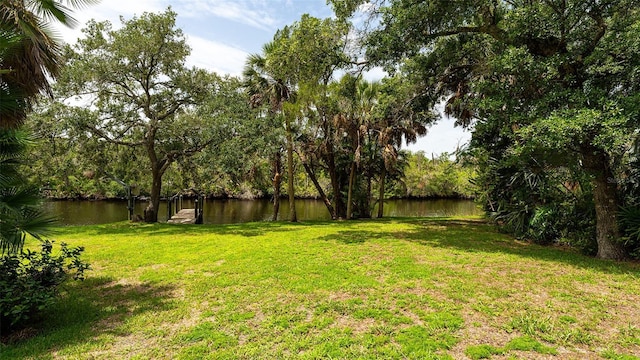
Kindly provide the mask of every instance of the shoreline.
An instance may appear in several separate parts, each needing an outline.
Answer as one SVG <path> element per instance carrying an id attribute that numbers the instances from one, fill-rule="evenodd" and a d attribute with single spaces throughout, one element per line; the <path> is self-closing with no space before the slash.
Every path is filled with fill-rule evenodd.
<path id="1" fill-rule="evenodd" d="M 87 197 L 79 196 L 77 197 L 43 197 L 44 200 L 49 201 L 127 201 L 127 197 L 107 197 L 89 196 Z M 404 197 L 392 196 L 394 197 L 385 198 L 385 200 L 414 200 L 418 201 L 425 200 L 475 200 L 475 197 L 461 196 L 408 196 Z M 272 199 L 272 196 L 258 196 L 254 197 L 234 196 L 212 196 L 203 197 L 207 200 L 247 200 L 245 201 Z M 321 197 L 305 196 L 296 196 L 296 200 L 315 200 L 322 201 Z M 150 197 L 146 196 L 140 195 L 134 197 L 138 201 L 148 201 Z M 184 195 L 184 198 L 189 199 L 194 199 L 196 196 Z M 163 196 L 159 199 L 162 201 L 167 201 L 167 196 Z M 281 201 L 287 199 L 287 195 L 280 197 Z"/>

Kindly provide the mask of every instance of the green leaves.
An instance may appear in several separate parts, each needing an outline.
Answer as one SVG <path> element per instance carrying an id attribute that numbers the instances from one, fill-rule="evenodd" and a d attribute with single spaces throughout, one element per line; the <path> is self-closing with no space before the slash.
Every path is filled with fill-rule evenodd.
<path id="1" fill-rule="evenodd" d="M 4 334 L 20 327 L 33 324 L 39 315 L 52 305 L 57 295 L 57 288 L 73 273 L 74 280 L 84 280 L 84 271 L 90 269 L 89 265 L 80 259 L 80 255 L 85 249 L 81 247 L 68 247 L 65 243 L 61 243 L 61 254 L 57 256 L 52 256 L 53 242 L 47 240 L 41 243 L 41 252 L 26 251 L 16 255 L 5 255 L 0 258 L 0 330 Z"/>
<path id="2" fill-rule="evenodd" d="M 567 149 L 577 149 L 582 146 L 595 146 L 602 149 L 615 156 L 620 156 L 627 152 L 635 135 L 626 130 L 630 124 L 630 118 L 624 115 L 618 107 L 612 107 L 604 110 L 588 109 L 557 111 L 547 118 L 543 118 L 518 132 L 521 138 L 528 140 L 523 144 L 561 152 Z"/>
<path id="3" fill-rule="evenodd" d="M 292 85 L 313 84 L 320 82 L 326 84 L 332 76 L 335 70 L 344 66 L 349 60 L 344 53 L 344 49 L 348 28 L 346 24 L 337 20 L 327 19 L 322 20 L 305 14 L 299 21 L 276 32 L 273 42 L 265 50 L 266 67 L 275 79 L 280 79 Z"/>
<path id="4" fill-rule="evenodd" d="M 606 179 L 629 169 L 628 151 L 638 135 L 638 109 L 640 45 L 637 34 L 640 22 L 638 0 L 620 0 L 592 3 L 579 0 L 532 2 L 472 1 L 425 1 L 395 0 L 376 4 L 379 26 L 371 31 L 366 42 L 369 60 L 405 72 L 421 93 L 433 101 L 420 104 L 429 110 L 437 100 L 445 100 L 445 113 L 457 118 L 460 125 L 474 125 L 472 146 L 484 152 L 485 160 L 481 170 L 480 186 L 487 189 L 488 207 L 494 211 L 497 203 L 518 219 L 550 201 L 559 201 L 554 193 L 561 182 L 554 187 L 549 183 L 533 192 L 525 184 L 515 180 L 534 173 L 549 179 L 563 179 L 567 170 L 575 178 L 583 178 L 585 173 L 599 183 L 594 189 L 606 189 L 595 202 L 598 218 L 611 220 L 605 198 L 614 201 L 616 188 L 607 184 Z M 618 232 L 614 221 L 603 221 L 598 228 L 599 243 L 605 243 Z M 342 14 L 357 10 L 360 1 L 333 1 L 334 7 Z"/>
<path id="5" fill-rule="evenodd" d="M 13 253 L 21 251 L 27 233 L 39 239 L 47 233 L 54 220 L 44 214 L 39 208 L 41 200 L 38 188 L 26 183 L 19 166 L 23 161 L 23 155 L 27 146 L 31 141 L 30 137 L 23 131 L 4 129 L 0 129 L 0 168 L 0 254 Z"/>
<path id="6" fill-rule="evenodd" d="M 173 163 L 195 155 L 211 145 L 220 143 L 237 135 L 236 124 L 246 117 L 248 110 L 247 102 L 240 91 L 237 79 L 222 77 L 202 69 L 185 67 L 185 62 L 190 50 L 182 30 L 176 27 L 176 13 L 169 9 L 162 13 L 146 13 L 128 20 L 121 18 L 122 27 L 115 31 L 109 22 L 90 22 L 84 30 L 86 37 L 73 46 L 65 49 L 67 65 L 56 87 L 59 103 L 51 106 L 63 109 L 53 116 L 65 119 L 69 136 L 79 140 L 75 148 L 93 168 L 115 174 L 129 183 L 140 181 L 148 186 L 154 210 L 158 208 L 163 176 Z M 68 179 L 75 175 L 65 174 Z"/>

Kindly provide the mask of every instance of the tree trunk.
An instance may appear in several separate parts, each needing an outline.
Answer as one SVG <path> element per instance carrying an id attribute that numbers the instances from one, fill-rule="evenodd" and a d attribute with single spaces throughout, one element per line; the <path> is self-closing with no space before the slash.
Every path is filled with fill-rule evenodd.
<path id="1" fill-rule="evenodd" d="M 341 188 L 339 179 L 335 163 L 335 160 L 332 153 L 330 153 L 327 160 L 327 169 L 331 182 L 334 201 L 333 200 L 334 208 L 334 212 L 333 219 L 344 219 L 346 215 L 346 211 L 342 197 Z"/>
<path id="2" fill-rule="evenodd" d="M 617 189 L 613 174 L 609 165 L 609 160 L 606 154 L 601 150 L 590 146 L 582 148 L 583 164 L 584 168 L 592 175 L 593 194 L 596 216 L 596 238 L 598 246 L 597 257 L 605 259 L 613 259 L 618 260 L 626 257 L 626 253 L 623 247 L 619 241 L 620 234 L 617 221 L 617 217 L 619 205 L 617 197 Z"/>
<path id="3" fill-rule="evenodd" d="M 355 173 L 357 168 L 355 160 L 354 162 L 353 160 L 350 171 L 348 188 L 347 203 L 346 219 L 348 219 L 348 220 L 352 218 L 353 202 L 353 188 L 355 180 Z"/>
<path id="4" fill-rule="evenodd" d="M 332 122 L 327 118 L 324 107 L 321 107 L 322 118 L 323 120 L 324 146 L 325 150 L 322 155 L 326 164 L 327 170 L 331 183 L 333 199 L 333 210 L 332 219 L 344 219 L 346 212 L 343 200 L 342 199 L 341 186 L 340 181 L 336 167 L 334 148 L 335 150 L 334 140 L 336 130 L 331 124 Z M 326 95 L 323 99 L 326 99 Z"/>
<path id="5" fill-rule="evenodd" d="M 328 210 L 331 216 L 335 221 L 335 211 L 331 203 L 326 194 L 319 183 L 315 174 L 313 170 L 310 165 L 306 161 L 303 155 L 300 154 L 302 164 L 308 176 L 311 180 Z"/>
<path id="6" fill-rule="evenodd" d="M 280 150 L 274 154 L 273 165 L 273 174 L 274 172 L 273 181 L 273 210 L 272 221 L 277 221 L 279 212 L 280 202 L 281 176 L 282 178 L 282 162 Z"/>
<path id="7" fill-rule="evenodd" d="M 367 175 L 366 183 L 367 187 L 366 189 L 366 193 L 362 200 L 361 209 L 360 218 L 372 218 L 372 198 L 371 194 L 372 184 L 372 176 Z"/>
<path id="8" fill-rule="evenodd" d="M 288 192 L 290 211 L 290 222 L 297 222 L 297 217 L 295 205 L 294 180 L 293 153 L 293 140 L 291 126 L 290 121 L 287 117 L 286 121 L 287 160 L 288 180 Z"/>
<path id="9" fill-rule="evenodd" d="M 154 166 L 152 170 L 152 185 L 149 204 L 144 211 L 144 216 L 145 222 L 150 223 L 154 223 L 158 221 L 158 213 L 160 198 L 162 183 L 162 172 Z"/>
<path id="10" fill-rule="evenodd" d="M 379 190 L 378 205 L 378 209 L 377 218 L 381 218 L 383 217 L 383 213 L 384 197 L 385 192 L 386 170 L 386 166 L 383 165 L 382 170 L 380 176 Z"/>

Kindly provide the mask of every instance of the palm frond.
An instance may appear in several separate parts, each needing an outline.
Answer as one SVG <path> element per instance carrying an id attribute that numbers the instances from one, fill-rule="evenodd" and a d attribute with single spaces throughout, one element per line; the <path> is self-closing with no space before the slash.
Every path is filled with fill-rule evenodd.
<path id="1" fill-rule="evenodd" d="M 91 5 L 99 3 L 99 0 L 67 0 L 63 2 L 51 0 L 29 0 L 25 2 L 26 7 L 45 20 L 49 22 L 54 20 L 64 25 L 72 28 L 77 26 L 80 23 L 72 16 L 73 12 L 73 9 L 81 9 Z"/>

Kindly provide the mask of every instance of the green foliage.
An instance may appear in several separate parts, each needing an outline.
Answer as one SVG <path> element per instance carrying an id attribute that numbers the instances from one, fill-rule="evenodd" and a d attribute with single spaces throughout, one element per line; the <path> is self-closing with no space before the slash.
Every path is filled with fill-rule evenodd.
<path id="1" fill-rule="evenodd" d="M 503 217 L 500 223 L 519 233 L 550 241 L 565 230 L 557 224 L 547 223 L 556 216 L 564 216 L 586 199 L 593 204 L 598 256 L 619 259 L 628 254 L 616 239 L 619 235 L 616 214 L 621 198 L 630 199 L 629 193 L 617 194 L 628 186 L 620 186 L 633 171 L 633 156 L 627 155 L 638 136 L 638 77 L 640 46 L 637 36 L 640 20 L 637 0 L 617 0 L 586 7 L 583 1 L 553 2 L 420 2 L 400 0 L 377 2 L 364 6 L 362 0 L 336 0 L 331 2 L 341 19 L 353 13 L 369 12 L 371 28 L 364 40 L 368 61 L 406 74 L 406 79 L 431 101 L 422 102 L 425 107 L 444 99 L 444 111 L 465 126 L 473 125 L 472 147 L 480 151 L 480 175 L 476 180 L 491 211 Z"/>
<path id="2" fill-rule="evenodd" d="M 619 215 L 621 230 L 624 236 L 621 240 L 624 241 L 624 245 L 628 248 L 631 255 L 636 259 L 640 259 L 640 207 L 627 206 L 622 208 Z"/>
<path id="3" fill-rule="evenodd" d="M 486 152 L 476 152 L 475 160 L 478 171 L 474 182 L 477 186 L 479 201 L 485 204 L 485 209 L 502 229 L 520 238 L 528 239 L 543 244 L 562 242 L 570 244 L 588 254 L 595 255 L 597 251 L 597 245 L 595 239 L 595 215 L 589 178 L 578 166 L 573 158 L 551 156 L 540 151 L 525 152 L 524 147 L 519 150 L 500 155 L 500 158 L 487 158 Z M 553 171 L 547 170 L 551 164 L 563 163 L 563 167 Z"/>
<path id="4" fill-rule="evenodd" d="M 540 120 L 518 132 L 517 134 L 529 142 L 523 146 L 536 147 L 543 149 L 563 152 L 567 151 L 574 151 L 579 152 L 580 148 L 588 145 L 604 149 L 611 156 L 619 157 L 629 150 L 629 144 L 634 140 L 634 134 L 628 130 L 632 121 L 628 113 L 626 114 L 614 103 L 604 103 L 604 110 L 596 109 L 565 110 L 554 112 L 548 117 Z"/>
<path id="5" fill-rule="evenodd" d="M 287 96 L 288 100 L 281 105 L 281 120 L 285 126 L 287 176 L 291 222 L 296 220 L 293 196 L 295 191 L 294 180 L 294 143 L 299 137 L 304 123 L 313 128 L 319 118 L 321 123 L 329 126 L 334 113 L 327 113 L 327 86 L 336 71 L 347 64 L 348 60 L 344 52 L 349 27 L 343 22 L 331 19 L 318 19 L 304 14 L 301 19 L 293 24 L 277 31 L 272 42 L 265 46 L 264 68 L 269 76 L 274 78 L 286 88 L 292 96 Z M 334 175 L 336 167 L 332 164 L 329 168 L 335 201 L 334 208 L 342 209 L 343 201 L 339 200 L 342 194 Z M 314 163 L 306 162 L 305 168 L 312 178 L 318 170 Z M 333 130 L 324 127 L 324 139 L 333 137 Z M 306 159 L 313 155 L 301 153 Z M 335 151 L 331 143 L 328 152 Z M 342 210 L 340 215 L 335 217 L 345 217 Z M 317 189 L 319 194 L 323 194 L 322 189 Z M 313 136 L 310 141 L 316 140 Z M 318 111 L 321 116 L 316 116 Z"/>
<path id="6" fill-rule="evenodd" d="M 314 86 L 328 82 L 335 70 L 345 66 L 349 60 L 344 52 L 344 48 L 349 27 L 345 22 L 333 19 L 320 19 L 304 14 L 300 20 L 277 31 L 272 42 L 269 47 L 266 58 L 267 71 L 277 79 L 282 79 L 291 86 L 299 87 Z"/>
<path id="7" fill-rule="evenodd" d="M 1 39 L 0 44 L 0 100 L 0 128 L 15 128 L 21 126 L 25 117 L 35 102 L 37 95 L 42 93 L 49 94 L 51 90 L 51 78 L 55 79 L 58 75 L 62 64 L 61 57 L 61 47 L 58 40 L 50 33 L 50 24 L 56 23 L 71 27 L 75 26 L 78 22 L 72 17 L 73 8 L 80 7 L 97 2 L 93 0 L 55 1 L 51 0 L 17 0 L 0 2 L 0 12 L 2 19 L 0 26 Z"/>
<path id="8" fill-rule="evenodd" d="M 169 9 L 162 13 L 146 13 L 128 20 L 121 19 L 122 27 L 114 30 L 111 23 L 90 21 L 84 30 L 86 37 L 65 48 L 66 65 L 56 85 L 55 101 L 42 108 L 40 116 L 45 123 L 63 120 L 63 131 L 53 130 L 50 138 L 75 151 L 70 154 L 61 153 L 60 156 L 92 171 L 100 178 L 112 174 L 130 184 L 136 183 L 144 187 L 150 198 L 150 205 L 145 212 L 147 221 L 156 221 L 163 176 L 173 163 L 183 161 L 211 146 L 218 146 L 237 135 L 242 126 L 237 125 L 249 115 L 249 106 L 236 78 L 219 76 L 202 69 L 186 67 L 185 62 L 190 50 L 182 30 L 175 26 L 176 13 Z M 72 176 L 78 178 L 77 167 L 61 173 L 62 181 L 67 189 L 74 186 Z M 63 105 L 68 98 L 78 98 L 77 105 Z M 91 108 L 85 105 L 91 101 Z"/>
<path id="9" fill-rule="evenodd" d="M 45 215 L 39 207 L 41 200 L 38 188 L 26 182 L 20 167 L 24 160 L 24 154 L 31 140 L 29 135 L 25 131 L 0 128 L 0 254 L 19 252 L 22 248 L 27 234 L 40 238 L 48 232 L 53 220 Z"/>
<path id="10" fill-rule="evenodd" d="M 475 172 L 473 165 L 465 162 L 461 159 L 455 160 L 451 160 L 448 154 L 442 154 L 437 158 L 429 159 L 422 151 L 408 156 L 408 166 L 405 172 L 405 176 L 402 181 L 404 184 L 404 189 L 396 189 L 395 196 L 450 198 L 472 198 L 475 194 L 475 189 L 471 181 L 474 176 Z"/>
<path id="11" fill-rule="evenodd" d="M 53 248 L 53 242 L 46 240 L 41 244 L 41 252 L 28 250 L 19 254 L 5 255 L 0 260 L 0 331 L 5 335 L 12 330 L 32 324 L 40 315 L 50 309 L 58 294 L 58 287 L 70 277 L 76 280 L 83 280 L 85 271 L 89 269 L 89 265 L 80 259 L 80 255 L 85 249 L 81 247 L 68 247 L 65 243 L 61 243 L 60 249 L 61 253 L 56 256 L 52 254 Z"/>

